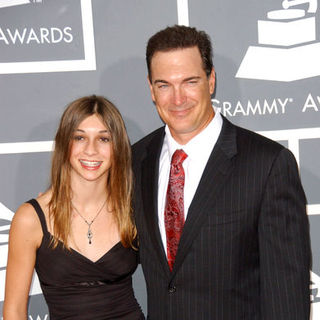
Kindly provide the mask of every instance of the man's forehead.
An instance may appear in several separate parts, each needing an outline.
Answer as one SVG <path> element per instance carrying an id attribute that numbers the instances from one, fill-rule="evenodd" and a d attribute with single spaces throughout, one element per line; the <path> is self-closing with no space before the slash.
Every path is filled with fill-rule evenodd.
<path id="1" fill-rule="evenodd" d="M 194 46 L 190 47 L 180 48 L 175 48 L 164 50 L 158 50 L 153 54 L 151 62 L 155 57 L 162 56 L 167 56 L 172 55 L 170 56 L 185 54 L 183 53 L 189 52 L 191 51 L 195 53 L 197 52 L 199 55 L 200 57 L 200 51 L 198 47 L 199 46 Z"/>
<path id="2" fill-rule="evenodd" d="M 167 76 L 179 75 L 179 78 L 184 78 L 192 76 L 200 76 L 200 73 L 205 72 L 203 67 L 203 63 L 199 51 L 197 52 L 197 47 L 191 47 L 189 48 L 179 48 L 174 50 L 166 51 L 160 51 L 155 54 L 151 63 L 151 68 L 152 78 L 155 76 L 160 78 L 166 75 Z"/>
<path id="3" fill-rule="evenodd" d="M 154 69 L 155 67 L 160 65 L 160 67 L 167 65 L 167 67 L 171 66 L 172 67 L 181 65 L 184 66 L 191 64 L 198 66 L 202 65 L 202 59 L 199 50 L 195 46 L 190 48 L 184 48 L 167 51 L 160 51 L 156 52 L 151 61 L 151 68 Z"/>

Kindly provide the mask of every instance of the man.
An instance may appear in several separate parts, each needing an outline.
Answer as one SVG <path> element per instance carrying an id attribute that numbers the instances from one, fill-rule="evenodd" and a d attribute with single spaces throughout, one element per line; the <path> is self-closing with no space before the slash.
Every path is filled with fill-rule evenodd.
<path id="1" fill-rule="evenodd" d="M 136 184 L 135 215 L 139 235 L 140 257 L 147 285 L 149 319 L 182 320 L 282 320 L 309 320 L 309 274 L 311 258 L 308 221 L 305 209 L 306 202 L 294 157 L 288 150 L 279 144 L 247 130 L 235 126 L 212 108 L 211 99 L 215 86 L 215 74 L 212 63 L 212 51 L 209 36 L 193 28 L 182 26 L 167 27 L 150 38 L 147 48 L 148 79 L 152 98 L 159 114 L 166 126 L 153 132 L 133 146 L 133 162 Z"/>

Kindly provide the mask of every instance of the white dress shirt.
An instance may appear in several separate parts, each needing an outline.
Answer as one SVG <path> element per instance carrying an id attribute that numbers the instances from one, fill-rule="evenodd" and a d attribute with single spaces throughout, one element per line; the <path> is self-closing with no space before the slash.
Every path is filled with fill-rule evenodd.
<path id="1" fill-rule="evenodd" d="M 187 218 L 188 210 L 200 181 L 203 172 L 221 131 L 223 120 L 219 112 L 215 109 L 215 116 L 203 131 L 190 140 L 187 144 L 183 145 L 179 144 L 174 140 L 167 125 L 165 128 L 165 136 L 160 156 L 159 163 L 158 197 L 158 222 L 165 252 L 167 247 L 166 242 L 166 235 L 164 219 L 164 215 L 166 196 L 170 171 L 171 158 L 174 152 L 178 149 L 183 149 L 188 156 L 183 162 L 183 166 L 185 173 L 184 198 L 184 209 L 185 219 Z"/>

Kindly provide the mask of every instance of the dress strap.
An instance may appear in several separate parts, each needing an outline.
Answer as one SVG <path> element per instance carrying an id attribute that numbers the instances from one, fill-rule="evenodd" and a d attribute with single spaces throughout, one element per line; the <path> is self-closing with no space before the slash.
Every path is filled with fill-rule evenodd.
<path id="1" fill-rule="evenodd" d="M 47 227 L 46 221 L 44 213 L 37 200 L 36 199 L 32 199 L 26 202 L 30 204 L 34 207 L 34 208 L 39 218 L 41 225 L 43 233 L 43 234 L 47 234 L 49 233 Z"/>

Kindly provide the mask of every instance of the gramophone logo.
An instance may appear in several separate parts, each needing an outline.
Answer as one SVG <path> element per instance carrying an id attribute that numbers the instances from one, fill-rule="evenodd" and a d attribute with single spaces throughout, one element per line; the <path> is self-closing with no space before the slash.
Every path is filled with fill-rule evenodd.
<path id="1" fill-rule="evenodd" d="M 320 75 L 320 42 L 316 42 L 316 25 L 315 14 L 317 10 L 317 0 L 285 0 L 281 3 L 283 9 L 267 12 L 267 20 L 258 20 L 258 46 L 249 46 L 249 47 L 235 77 L 242 78 L 281 81 L 288 82 L 318 76 Z M 301 8 L 301 5 L 308 5 L 306 10 Z"/>
<path id="2" fill-rule="evenodd" d="M 13 6 L 26 4 L 35 3 L 41 3 L 44 1 L 42 0 L 0 0 L 0 8 Z"/>
<path id="3" fill-rule="evenodd" d="M 0 302 L 4 300 L 4 290 L 6 274 L 7 259 L 8 251 L 8 242 L 9 232 L 11 221 L 13 216 L 13 212 L 0 202 Z M 30 292 L 30 295 L 40 294 L 41 290 L 38 278 L 35 273 L 34 276 Z"/>
<path id="4" fill-rule="evenodd" d="M 4 301 L 4 297 L 5 279 L 7 262 L 8 246 L 8 239 L 10 226 L 12 218 L 14 213 L 10 210 L 4 205 L 0 201 L 0 302 Z M 30 291 L 30 295 L 34 295 L 42 293 L 37 275 L 35 273 Z"/>
<path id="5" fill-rule="evenodd" d="M 58 1 L 36 0 L 0 0 L 0 74 L 23 73 L 53 72 L 95 70 L 96 68 L 96 63 L 91 0 L 62 0 Z"/>
<path id="6" fill-rule="evenodd" d="M 320 277 L 316 274 L 313 272 L 311 272 L 311 284 L 310 288 L 311 294 L 311 301 L 313 320 L 320 319 L 320 314 Z"/>

